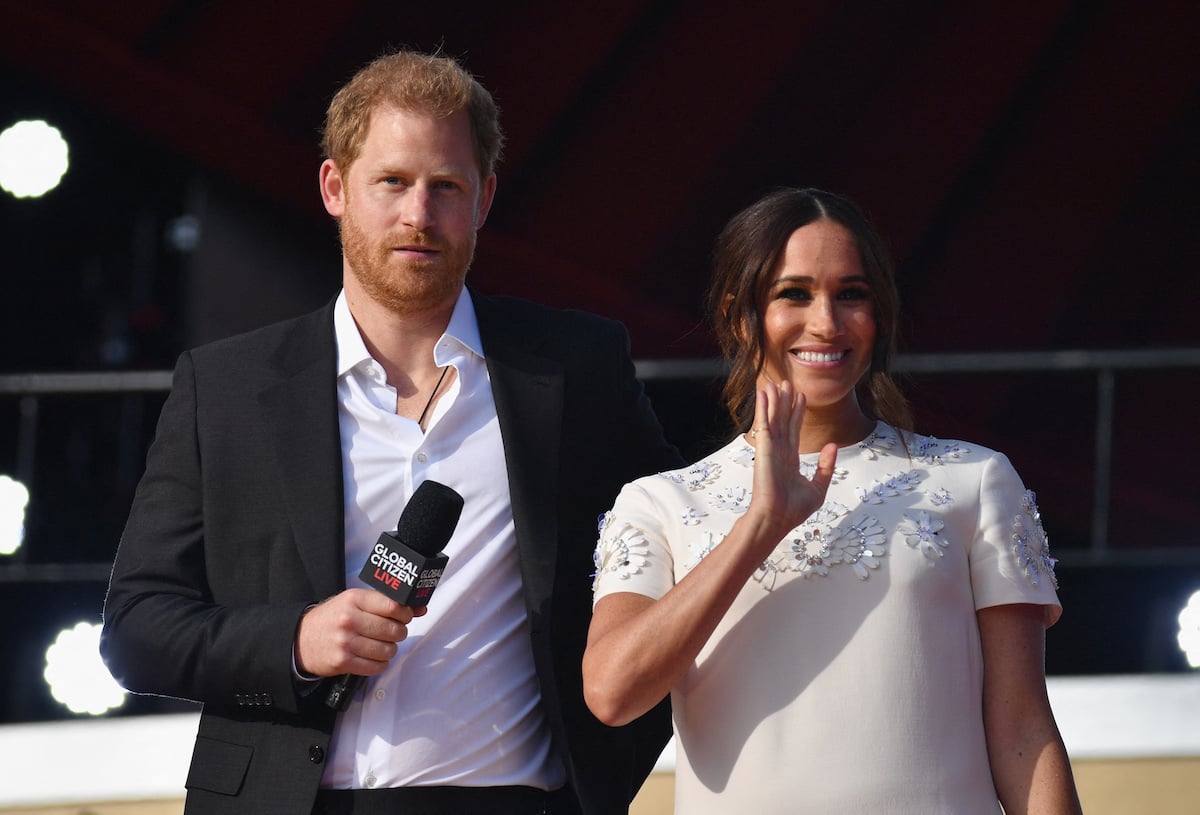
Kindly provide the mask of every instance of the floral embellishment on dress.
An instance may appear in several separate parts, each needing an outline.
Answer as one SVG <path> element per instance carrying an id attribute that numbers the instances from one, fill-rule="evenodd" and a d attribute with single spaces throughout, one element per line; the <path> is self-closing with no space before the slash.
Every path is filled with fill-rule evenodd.
<path id="1" fill-rule="evenodd" d="M 918 440 L 913 450 L 913 459 L 926 463 L 933 463 L 933 452 L 939 445 L 939 440 L 935 438 L 926 436 L 921 436 Z"/>
<path id="2" fill-rule="evenodd" d="M 596 569 L 593 591 L 595 591 L 602 574 L 612 574 L 621 579 L 627 579 L 631 576 L 639 573 L 649 560 L 649 544 L 642 531 L 628 524 L 624 524 L 616 534 L 610 533 L 601 537 L 594 554 Z M 606 529 L 611 526 L 611 516 L 603 525 Z"/>
<path id="3" fill-rule="evenodd" d="M 913 490 L 923 476 L 921 472 L 916 470 L 910 470 L 895 476 L 891 476 L 884 482 L 876 481 L 870 490 L 861 487 L 856 490 L 860 502 L 867 504 L 882 504 L 887 498 L 896 497 L 902 493 Z"/>
<path id="4" fill-rule="evenodd" d="M 751 496 L 750 490 L 744 487 L 727 487 L 712 496 L 712 503 L 716 508 L 738 514 L 744 513 L 748 508 Z"/>
<path id="5" fill-rule="evenodd" d="M 839 519 L 845 519 L 849 512 L 847 507 L 836 502 L 828 502 L 801 525 L 791 532 L 753 574 L 753 578 L 767 591 L 773 590 L 780 575 L 788 572 L 799 573 L 805 578 L 828 577 L 837 566 L 849 565 L 859 580 L 867 580 L 871 571 L 881 567 L 880 557 L 887 555 L 887 535 L 882 526 L 871 516 L 861 515 L 849 525 L 835 526 Z"/>
<path id="6" fill-rule="evenodd" d="M 970 452 L 970 448 L 957 442 L 947 443 L 937 463 L 943 463 L 947 460 L 955 460 L 960 458 Z"/>
<path id="7" fill-rule="evenodd" d="M 799 467 L 799 473 L 810 480 L 811 480 L 816 473 L 817 465 L 816 461 L 801 461 Z M 831 483 L 838 483 L 845 480 L 849 473 L 845 468 L 835 466 L 831 480 Z"/>
<path id="8" fill-rule="evenodd" d="M 830 561 L 837 562 L 832 557 L 834 553 L 829 540 L 822 532 L 820 527 L 799 529 L 799 536 L 792 539 L 791 543 L 797 563 L 797 569 L 803 576 L 807 578 L 813 575 L 825 576 L 829 574 Z"/>
<path id="9" fill-rule="evenodd" d="M 1048 577 L 1053 587 L 1057 589 L 1058 585 L 1054 570 L 1057 560 L 1049 555 L 1048 537 L 1043 528 L 1039 510 L 1036 504 L 1036 494 L 1028 489 L 1022 497 L 1020 511 L 1014 518 L 1014 526 L 1012 535 L 1014 550 L 1018 563 L 1034 587 L 1038 586 L 1041 575 Z"/>
<path id="10" fill-rule="evenodd" d="M 753 447 L 743 441 L 742 445 L 737 449 L 730 451 L 730 456 L 734 462 L 745 467 L 752 467 L 754 462 L 754 457 L 755 451 Z"/>
<path id="11" fill-rule="evenodd" d="M 773 590 L 778 577 L 781 573 L 789 570 L 786 564 L 781 564 L 773 557 L 763 562 L 756 570 L 751 577 L 760 584 L 764 590 L 769 591 Z"/>
<path id="12" fill-rule="evenodd" d="M 896 438 L 889 433 L 880 433 L 878 426 L 869 436 L 856 446 L 863 451 L 863 456 L 869 460 L 876 460 L 880 455 L 887 456 L 896 443 Z"/>
<path id="13" fill-rule="evenodd" d="M 921 550 L 930 564 L 942 557 L 949 544 L 939 534 L 945 525 L 940 519 L 933 517 L 926 511 L 920 511 L 915 518 L 907 513 L 903 514 L 906 519 L 897 526 L 897 530 L 905 539 L 908 547 Z"/>
<path id="14" fill-rule="evenodd" d="M 700 509 L 692 507 L 684 507 L 681 511 L 681 521 L 686 526 L 692 526 L 700 524 L 702 518 L 707 517 L 707 513 Z"/>
<path id="15" fill-rule="evenodd" d="M 835 566 L 848 565 L 860 580 L 869 579 L 869 571 L 881 567 L 879 558 L 887 554 L 887 538 L 884 528 L 871 516 L 861 515 L 850 524 L 843 526 L 833 525 L 840 519 L 848 515 L 848 508 L 834 501 L 823 506 L 802 525 L 792 532 L 790 538 L 792 557 L 788 559 L 775 556 L 760 567 L 758 574 L 775 576 L 780 571 L 796 571 L 806 578 L 815 576 L 827 577 Z"/>
<path id="16" fill-rule="evenodd" d="M 719 544 L 723 539 L 725 535 L 707 531 L 702 534 L 699 546 L 689 543 L 688 547 L 692 555 L 691 560 L 685 564 L 685 568 L 689 570 L 693 568 Z"/>
<path id="17" fill-rule="evenodd" d="M 914 451 L 914 459 L 921 462 L 934 465 L 941 465 L 950 460 L 955 460 L 971 450 L 956 441 L 943 441 L 933 437 L 921 437 Z"/>
<path id="18" fill-rule="evenodd" d="M 832 524 L 848 512 L 846 507 L 836 502 L 826 502 L 801 525 L 793 529 L 755 573 L 755 577 L 768 589 L 772 587 L 776 576 L 782 572 L 798 572 L 806 578 L 814 576 L 828 576 L 829 567 L 840 561 L 840 553 L 831 547 L 837 536 Z M 771 585 L 765 582 L 769 576 Z"/>
<path id="19" fill-rule="evenodd" d="M 837 519 L 846 515 L 850 510 L 844 505 L 834 501 L 828 501 L 815 512 L 807 519 L 804 525 L 817 524 L 822 524 L 828 526 L 832 525 Z"/>
<path id="20" fill-rule="evenodd" d="M 694 464 L 684 470 L 677 470 L 660 474 L 660 476 L 676 483 L 685 485 L 689 491 L 696 491 L 704 488 L 715 481 L 719 477 L 721 470 L 721 464 L 705 460 Z"/>
<path id="21" fill-rule="evenodd" d="M 614 517 L 613 511 L 607 511 L 598 516 L 598 534 L 602 536 L 604 532 L 611 523 Z"/>
<path id="22" fill-rule="evenodd" d="M 931 502 L 937 506 L 944 506 L 953 503 L 953 498 L 948 489 L 943 487 L 932 493 L 927 494 Z"/>
<path id="23" fill-rule="evenodd" d="M 856 576 L 861 580 L 869 580 L 869 571 L 880 568 L 880 558 L 887 553 L 887 537 L 883 528 L 874 517 L 862 515 L 847 528 L 838 530 L 835 543 L 840 555 L 840 562 L 851 566 Z"/>

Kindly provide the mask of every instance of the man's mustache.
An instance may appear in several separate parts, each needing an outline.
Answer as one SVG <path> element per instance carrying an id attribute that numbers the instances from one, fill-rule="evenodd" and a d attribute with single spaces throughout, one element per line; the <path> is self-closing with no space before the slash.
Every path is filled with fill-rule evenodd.
<path id="1" fill-rule="evenodd" d="M 404 230 L 404 231 L 388 233 L 384 239 L 384 245 L 391 247 L 401 246 L 441 250 L 443 247 L 440 238 L 434 233 L 422 230 Z"/>

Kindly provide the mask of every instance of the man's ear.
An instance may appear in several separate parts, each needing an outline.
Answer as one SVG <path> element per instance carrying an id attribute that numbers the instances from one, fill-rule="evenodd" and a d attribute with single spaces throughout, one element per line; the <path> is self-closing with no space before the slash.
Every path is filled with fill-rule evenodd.
<path id="1" fill-rule="evenodd" d="M 495 173 L 491 173 L 483 182 L 481 186 L 478 210 L 475 227 L 478 231 L 484 225 L 494 199 L 497 183 L 497 178 Z"/>
<path id="2" fill-rule="evenodd" d="M 343 180 L 342 171 L 332 159 L 327 159 L 320 165 L 319 176 L 320 189 L 324 205 L 328 213 L 335 218 L 339 218 L 345 213 L 345 202 L 346 190 Z"/>

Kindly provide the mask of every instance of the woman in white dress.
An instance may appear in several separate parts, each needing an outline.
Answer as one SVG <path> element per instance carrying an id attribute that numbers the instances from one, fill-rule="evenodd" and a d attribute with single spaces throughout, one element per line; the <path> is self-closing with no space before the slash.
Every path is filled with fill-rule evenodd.
<path id="1" fill-rule="evenodd" d="M 586 699 L 596 716 L 612 726 L 630 722 L 670 693 L 676 730 L 676 811 L 682 813 L 920 813 L 1078 813 L 1079 805 L 1066 752 L 1048 702 L 1044 674 L 1044 631 L 1061 613 L 1047 541 L 1034 498 L 1004 456 L 981 445 L 914 434 L 907 405 L 888 372 L 895 345 L 898 301 L 891 268 L 873 228 L 849 201 L 824 191 L 787 189 L 773 193 L 732 218 L 718 239 L 709 310 L 731 370 L 724 398 L 739 432 L 727 445 L 689 467 L 629 483 L 601 522 L 593 619 L 583 666 Z"/>

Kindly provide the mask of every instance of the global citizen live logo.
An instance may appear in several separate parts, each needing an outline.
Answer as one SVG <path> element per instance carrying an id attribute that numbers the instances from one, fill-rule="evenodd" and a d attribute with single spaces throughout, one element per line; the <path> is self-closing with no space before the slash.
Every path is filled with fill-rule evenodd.
<path id="1" fill-rule="evenodd" d="M 428 601 L 441 578 L 448 560 L 445 555 L 424 556 L 402 543 L 387 532 L 382 533 L 360 575 L 360 579 L 404 605 L 415 607 L 427 605 Z"/>

